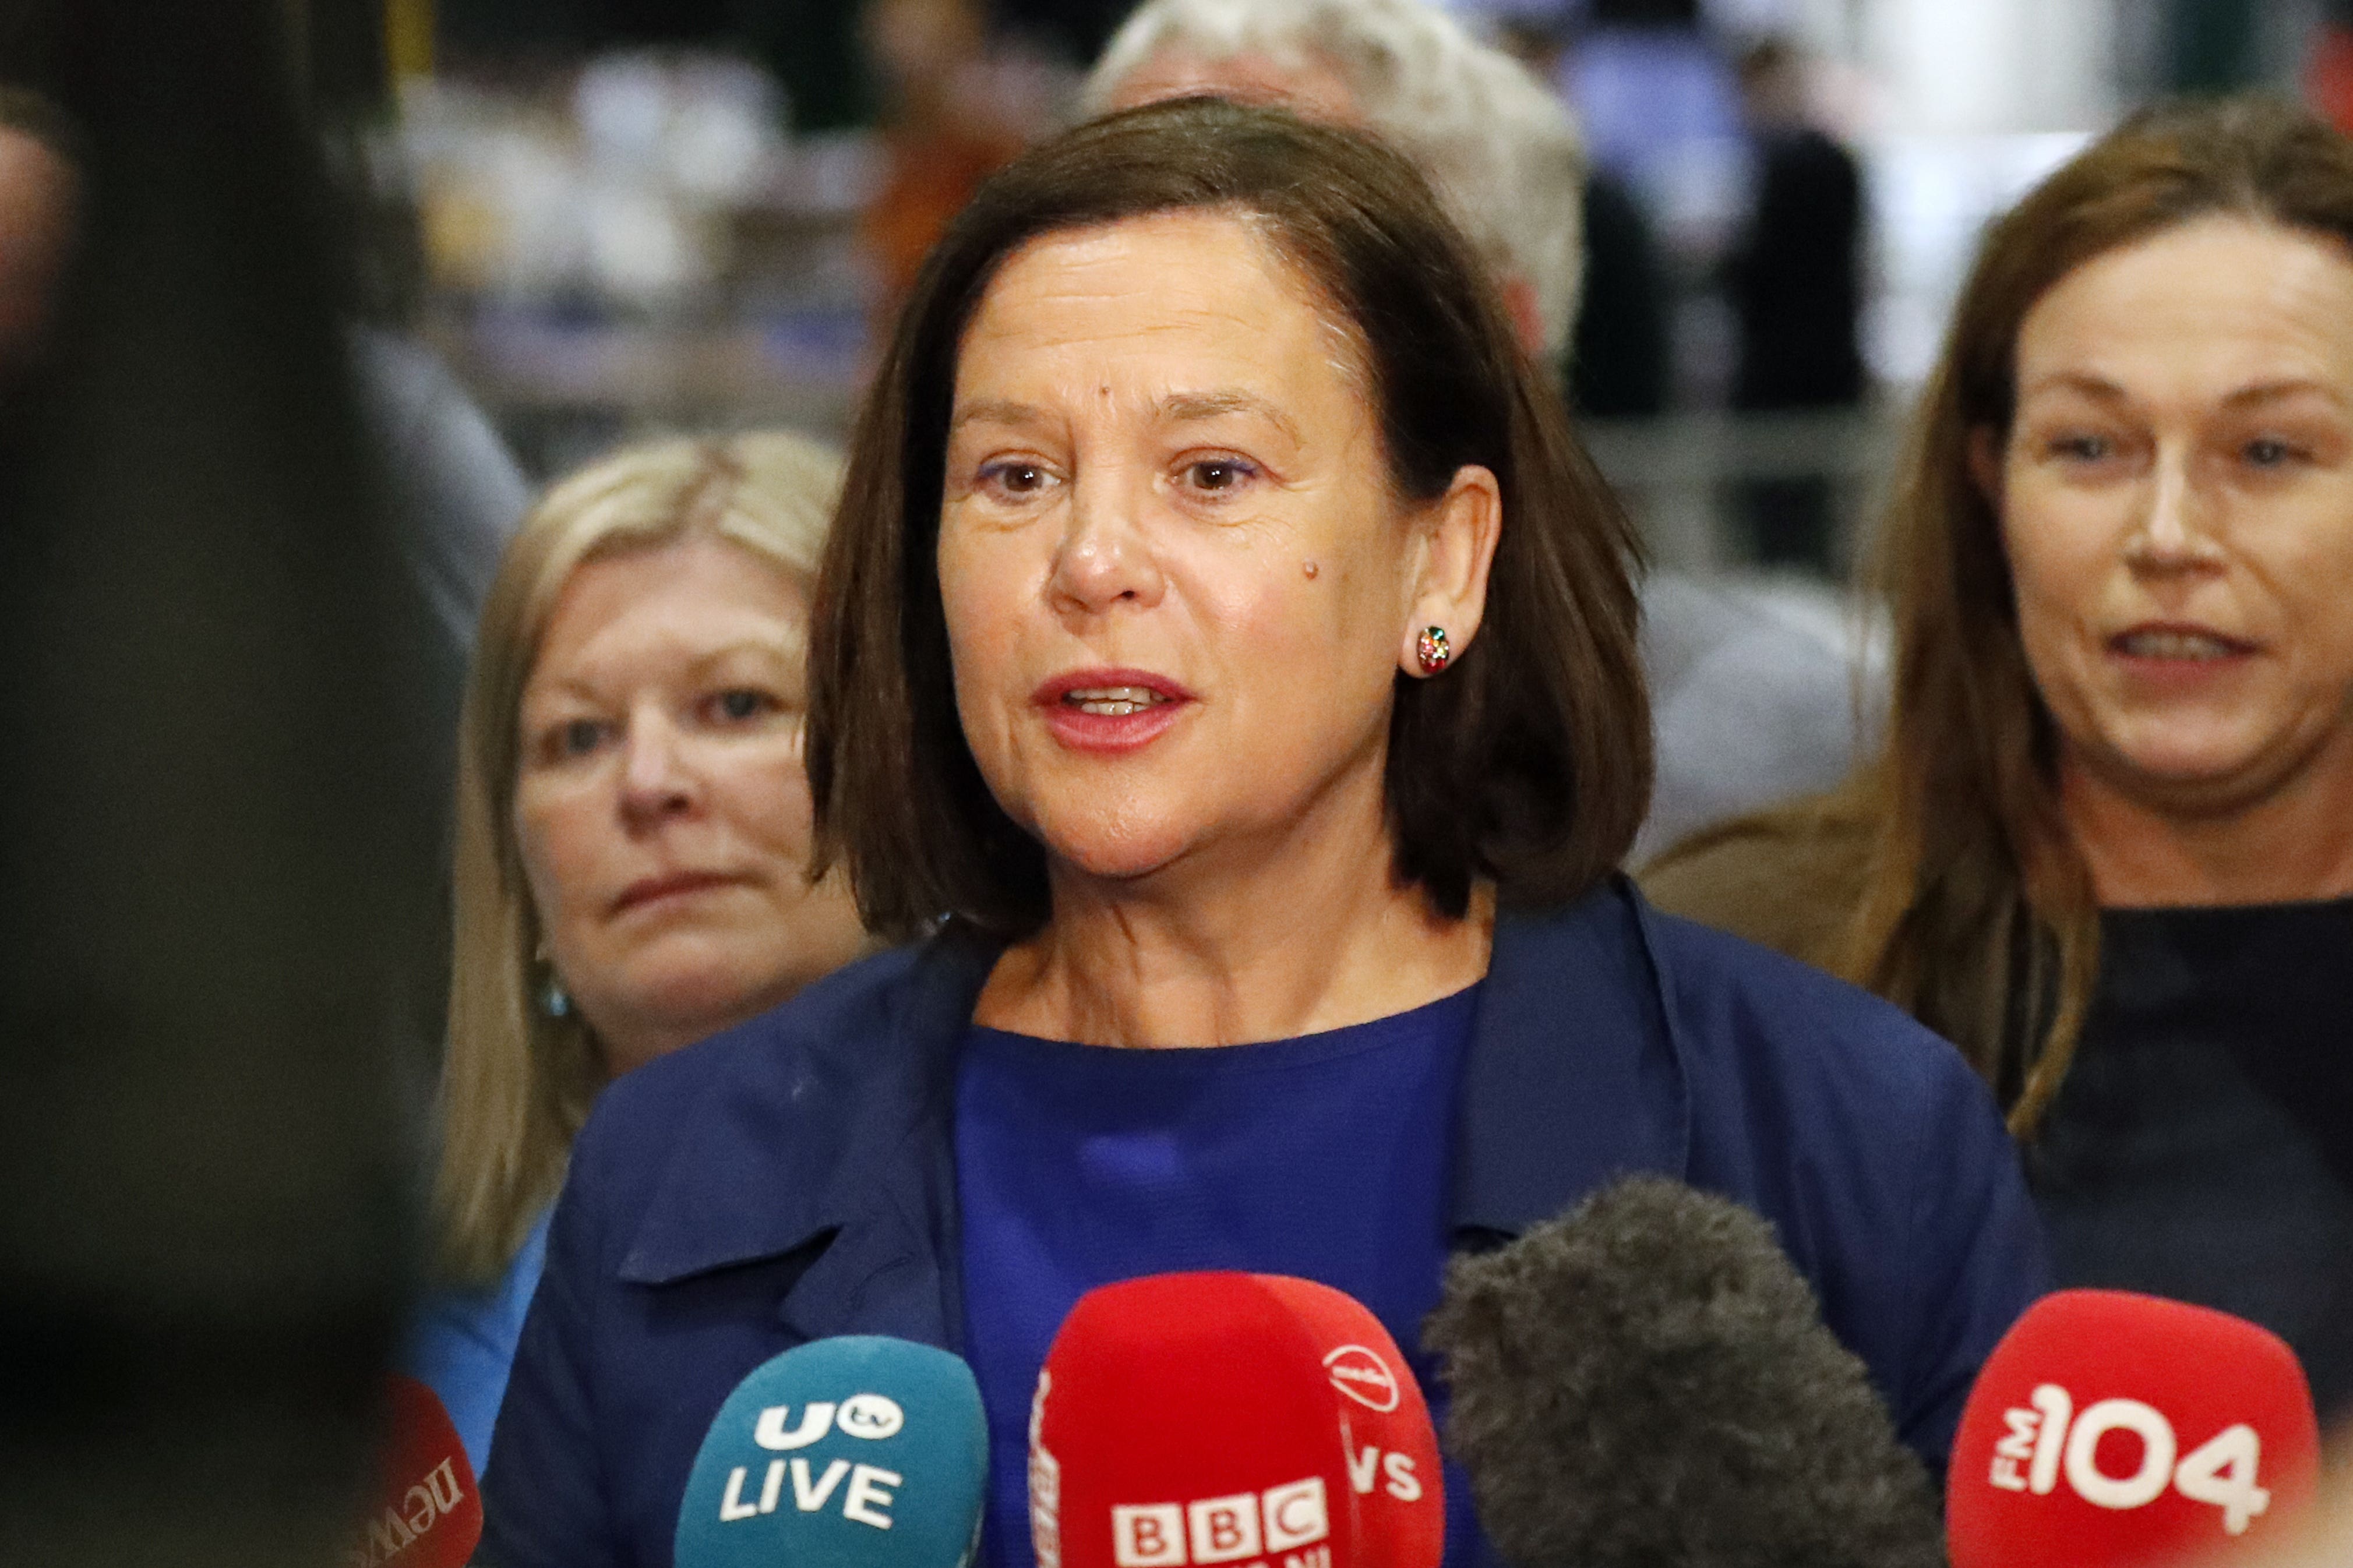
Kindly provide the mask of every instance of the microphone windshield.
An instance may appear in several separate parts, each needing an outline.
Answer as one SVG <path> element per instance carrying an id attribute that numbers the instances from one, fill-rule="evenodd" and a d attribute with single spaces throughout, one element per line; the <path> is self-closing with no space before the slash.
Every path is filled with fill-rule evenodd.
<path id="1" fill-rule="evenodd" d="M 941 1350 L 884 1336 L 845 1336 L 805 1343 L 762 1364 L 737 1384 L 711 1425 L 690 1475 L 673 1541 L 678 1568 L 768 1568 L 807 1563 L 836 1568 L 962 1568 L 974 1554 L 986 1492 L 988 1450 L 984 1412 L 975 1378 L 962 1359 Z"/>
<path id="2" fill-rule="evenodd" d="M 2257 1325 L 2219 1311 L 2129 1292 L 2083 1289 L 2057 1292 L 2031 1308 L 1991 1354 L 1972 1390 L 1954 1447 L 1947 1482 L 1948 1542 L 1954 1568 L 2123 1568 L 2200 1552 L 2227 1553 L 2263 1539 L 2314 1493 L 2320 1466 L 2315 1408 L 2301 1368 L 2286 1344 Z"/>
<path id="3" fill-rule="evenodd" d="M 424 1383 L 396 1373 L 389 1380 L 390 1425 L 382 1462 L 380 1483 L 350 1559 L 353 1568 L 460 1568 L 469 1562 L 483 1531 L 483 1510 L 473 1473 L 455 1426 L 438 1397 Z"/>
<path id="4" fill-rule="evenodd" d="M 1781 1251 L 1767 1221 L 1740 1205 L 1669 1180 L 1622 1180 L 1493 1253 L 1457 1258 L 1424 1336 L 1451 1389 L 1449 1447 L 1468 1473 L 1481 1525 L 1501 1555 L 1519 1568 L 1702 1568 L 1739 1563 L 1746 1568 L 1941 1568 L 1941 1542 L 1932 1487 L 1925 1468 L 1902 1446 L 1862 1363 L 1824 1328 L 1811 1289 Z"/>
<path id="5" fill-rule="evenodd" d="M 1031 1533 L 1039 1568 L 1176 1568 L 1225 1563 L 1285 1568 L 1435 1568 L 1443 1546 L 1443 1507 L 1435 1439 L 1419 1391 L 1393 1342 L 1366 1310 L 1342 1293 L 1306 1281 L 1230 1272 L 1158 1275 L 1103 1287 L 1083 1296 L 1059 1331 L 1040 1373 L 1030 1427 Z"/>

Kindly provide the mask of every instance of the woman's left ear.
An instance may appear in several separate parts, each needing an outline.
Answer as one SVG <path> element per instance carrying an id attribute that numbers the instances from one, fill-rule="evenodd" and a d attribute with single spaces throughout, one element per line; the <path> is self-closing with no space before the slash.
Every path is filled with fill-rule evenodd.
<path id="1" fill-rule="evenodd" d="M 1489 468 L 1473 465 L 1459 468 L 1444 495 L 1423 510 L 1418 523 L 1419 559 L 1409 625 L 1402 629 L 1398 662 L 1407 674 L 1433 676 L 1470 647 L 1482 620 L 1490 574 L 1503 523 L 1500 485 Z"/>

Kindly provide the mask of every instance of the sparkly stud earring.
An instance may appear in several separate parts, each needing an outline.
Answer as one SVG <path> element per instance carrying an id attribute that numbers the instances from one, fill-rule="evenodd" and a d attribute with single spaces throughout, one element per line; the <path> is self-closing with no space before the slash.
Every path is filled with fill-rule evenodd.
<path id="1" fill-rule="evenodd" d="M 1446 668 L 1451 657 L 1446 632 L 1442 626 L 1431 626 L 1422 631 L 1417 641 L 1416 653 L 1420 668 L 1425 674 L 1433 675 Z"/>

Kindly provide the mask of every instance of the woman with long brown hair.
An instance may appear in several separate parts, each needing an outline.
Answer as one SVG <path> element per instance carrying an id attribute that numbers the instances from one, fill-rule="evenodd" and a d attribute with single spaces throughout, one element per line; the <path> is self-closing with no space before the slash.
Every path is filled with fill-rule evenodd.
<path id="1" fill-rule="evenodd" d="M 1836 792 L 1705 832 L 1651 866 L 1644 885 L 1661 905 L 1765 942 L 1879 992 L 1960 1044 L 2010 1110 L 2067 1282 L 2137 1288 L 2208 1302 L 2270 1323 L 2303 1354 L 2324 1407 L 2353 1397 L 2353 143 L 2294 108 L 2249 100 L 2145 112 L 2049 178 L 1991 230 L 1968 285 L 1900 479 L 1882 558 L 1896 661 L 1893 720 L 1882 754 Z"/>

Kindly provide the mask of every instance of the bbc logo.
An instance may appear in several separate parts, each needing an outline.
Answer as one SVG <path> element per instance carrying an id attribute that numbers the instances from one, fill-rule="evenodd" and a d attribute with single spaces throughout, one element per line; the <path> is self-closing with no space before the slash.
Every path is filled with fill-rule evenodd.
<path id="1" fill-rule="evenodd" d="M 1189 1502 L 1114 1507 L 1111 1512 L 1116 1568 L 1186 1568 L 1243 1562 L 1267 1554 L 1295 1551 L 1328 1538 L 1329 1516 L 1325 1486 L 1320 1476 L 1254 1492 Z"/>

